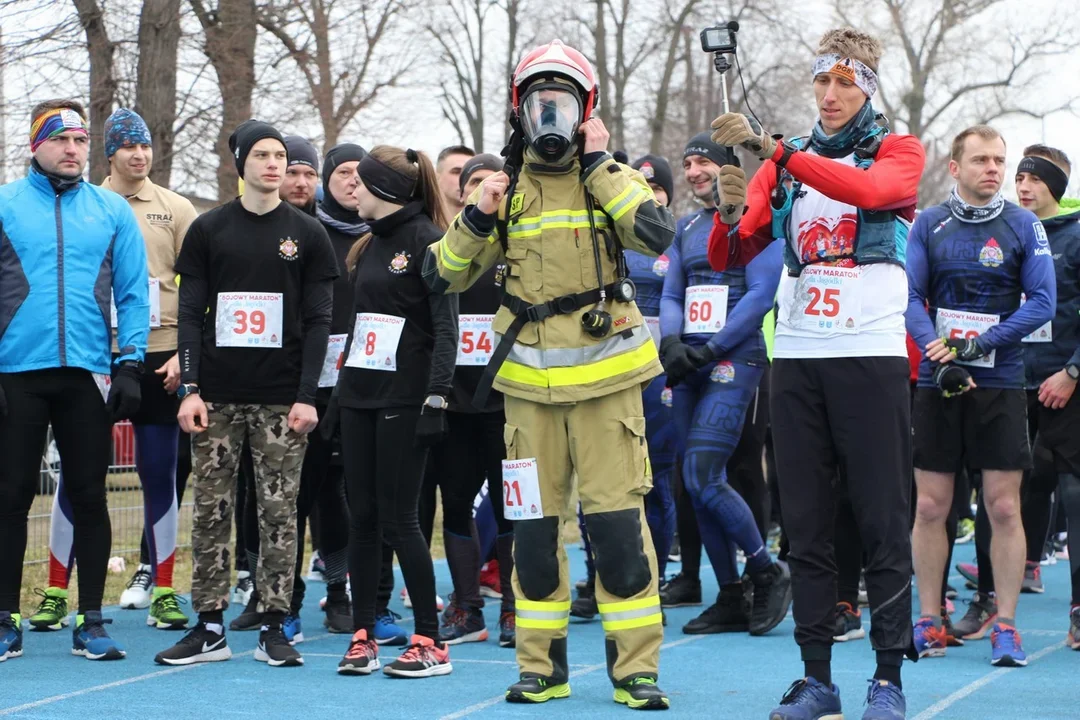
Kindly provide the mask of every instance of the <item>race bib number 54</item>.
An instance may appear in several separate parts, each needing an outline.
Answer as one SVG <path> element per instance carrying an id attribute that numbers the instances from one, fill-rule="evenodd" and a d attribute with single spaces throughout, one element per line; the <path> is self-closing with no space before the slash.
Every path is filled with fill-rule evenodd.
<path id="1" fill-rule="evenodd" d="M 502 460 L 504 517 L 509 520 L 519 520 L 538 519 L 544 517 L 541 500 L 536 458 Z"/>
<path id="2" fill-rule="evenodd" d="M 789 320 L 792 326 L 804 331 L 826 334 L 836 333 L 858 334 L 860 326 L 862 291 L 861 274 L 859 268 L 846 268 L 831 266 L 812 266 L 804 269 L 796 282 L 794 302 Z"/>
<path id="3" fill-rule="evenodd" d="M 216 346 L 221 347 L 282 348 L 283 295 L 279 293 L 238 293 L 218 293 L 216 316 Z"/>
<path id="4" fill-rule="evenodd" d="M 457 359 L 456 364 L 460 366 L 485 366 L 489 363 L 493 349 L 493 340 L 492 323 L 494 319 L 494 315 L 476 315 L 464 314 L 459 316 L 459 338 Z"/>

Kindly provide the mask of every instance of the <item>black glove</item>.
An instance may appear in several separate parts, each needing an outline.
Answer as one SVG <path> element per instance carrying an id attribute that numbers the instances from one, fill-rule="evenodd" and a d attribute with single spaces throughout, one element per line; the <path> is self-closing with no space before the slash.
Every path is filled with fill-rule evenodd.
<path id="1" fill-rule="evenodd" d="M 660 355 L 661 361 L 667 373 L 667 387 L 674 388 L 688 376 L 705 364 L 705 360 L 700 351 L 684 343 L 676 336 L 669 336 L 662 339 L 660 347 Z"/>
<path id="2" fill-rule="evenodd" d="M 448 429 L 444 410 L 424 405 L 417 423 L 415 434 L 415 444 L 423 449 L 437 444 L 446 434 Z"/>
<path id="3" fill-rule="evenodd" d="M 340 409 L 336 392 L 331 395 L 328 405 L 319 423 L 318 429 L 323 439 L 330 443 L 337 431 L 340 417 Z"/>
<path id="4" fill-rule="evenodd" d="M 971 378 L 970 374 L 966 368 L 952 363 L 940 364 L 934 371 L 932 377 L 934 383 L 942 392 L 945 397 L 952 397 L 963 393 L 966 389 Z"/>
<path id="5" fill-rule="evenodd" d="M 956 354 L 956 359 L 961 361 L 968 362 L 979 359 L 986 354 L 978 342 L 978 337 L 963 339 L 949 339 L 945 341 L 946 346 Z"/>
<path id="6" fill-rule="evenodd" d="M 141 382 L 144 369 L 142 362 L 130 361 L 122 361 L 112 379 L 111 386 L 106 404 L 107 409 L 111 415 L 113 422 L 131 418 L 138 410 L 141 403 Z"/>
<path id="7" fill-rule="evenodd" d="M 6 418 L 8 411 L 8 407 L 6 399 L 6 395 L 1 385 L 0 387 L 0 419 Z"/>

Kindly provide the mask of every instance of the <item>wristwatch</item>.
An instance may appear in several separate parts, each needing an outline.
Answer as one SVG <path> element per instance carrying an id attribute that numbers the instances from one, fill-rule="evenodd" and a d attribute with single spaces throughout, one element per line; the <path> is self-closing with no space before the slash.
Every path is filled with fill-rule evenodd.
<path id="1" fill-rule="evenodd" d="M 1066 366 L 1065 370 L 1068 376 L 1075 381 L 1080 379 L 1080 367 L 1074 364 Z"/>
<path id="2" fill-rule="evenodd" d="M 425 398 L 424 406 L 427 407 L 438 410 L 446 410 L 447 406 L 447 401 L 445 397 L 437 395 L 430 395 Z"/>
<path id="3" fill-rule="evenodd" d="M 177 389 L 177 397 L 182 400 L 189 395 L 196 394 L 200 394 L 200 389 L 198 385 L 193 383 L 189 383 L 187 384 L 181 384 Z"/>

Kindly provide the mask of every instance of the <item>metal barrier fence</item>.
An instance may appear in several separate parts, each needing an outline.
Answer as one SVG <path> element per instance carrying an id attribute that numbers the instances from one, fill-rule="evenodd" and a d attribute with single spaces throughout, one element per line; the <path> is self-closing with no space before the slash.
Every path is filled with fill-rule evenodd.
<path id="1" fill-rule="evenodd" d="M 114 425 L 112 435 L 112 457 L 106 482 L 112 534 L 112 555 L 138 554 L 144 523 L 144 511 L 141 487 L 135 469 L 135 455 L 134 434 L 130 422 L 124 421 Z M 49 538 L 52 508 L 60 476 L 60 459 L 50 427 L 41 463 L 40 480 L 28 519 L 28 537 L 24 565 L 47 563 L 49 558 Z M 181 506 L 178 548 L 190 548 L 191 515 L 192 502 L 188 501 Z"/>

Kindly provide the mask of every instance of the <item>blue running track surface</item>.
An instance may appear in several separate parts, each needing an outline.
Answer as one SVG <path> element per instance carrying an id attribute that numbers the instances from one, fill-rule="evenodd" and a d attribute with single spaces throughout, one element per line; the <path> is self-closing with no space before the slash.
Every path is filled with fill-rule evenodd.
<path id="1" fill-rule="evenodd" d="M 94 663 L 70 654 L 71 632 L 24 633 L 25 656 L 0 663 L 0 718 L 280 718 L 314 720 L 361 716 L 378 720 L 386 718 L 628 718 L 634 712 L 614 704 L 604 662 L 603 636 L 599 620 L 571 623 L 569 646 L 572 696 L 540 707 L 509 705 L 502 700 L 506 686 L 517 679 L 513 651 L 497 645 L 498 601 L 487 600 L 488 642 L 458 645 L 451 649 L 452 675 L 422 680 L 337 676 L 336 666 L 347 646 L 348 636 L 326 634 L 317 602 L 322 586 L 312 582 L 302 617 L 307 641 L 298 646 L 306 661 L 301 668 L 271 668 L 252 659 L 257 632 L 229 633 L 232 661 L 175 668 L 154 665 L 153 656 L 182 637 L 145 626 L 146 611 L 105 610 L 115 622 L 107 628 L 127 649 L 127 660 Z M 992 668 L 988 638 L 948 650 L 948 657 L 904 665 L 909 720 L 1070 719 L 1080 717 L 1073 688 L 1080 673 L 1080 654 L 1063 645 L 1068 623 L 1068 562 L 1043 568 L 1046 594 L 1021 596 L 1018 623 L 1030 663 L 1025 669 Z M 680 627 L 704 608 L 669 609 L 659 684 L 669 693 L 673 707 L 664 717 L 763 720 L 801 670 L 790 617 L 767 637 L 753 638 L 746 634 L 683 636 Z M 834 680 L 841 689 L 846 718 L 860 718 L 874 658 L 867 638 L 837 645 L 834 651 Z M 439 594 L 448 597 L 451 586 L 445 562 L 436 563 Z M 584 576 L 584 557 L 577 547 L 568 548 L 575 578 Z M 707 603 L 717 592 L 715 580 L 706 576 L 703 589 Z M 969 561 L 973 546 L 958 546 L 955 561 Z M 395 592 L 392 608 L 410 618 Z M 957 602 L 957 620 L 967 608 L 962 599 Z M 393 659 L 395 648 L 386 648 L 381 660 Z M 958 576 L 951 581 L 968 597 Z M 869 615 L 864 608 L 864 627 L 869 631 Z M 226 622 L 241 610 L 229 608 Z M 707 564 L 702 575 L 712 576 Z"/>

